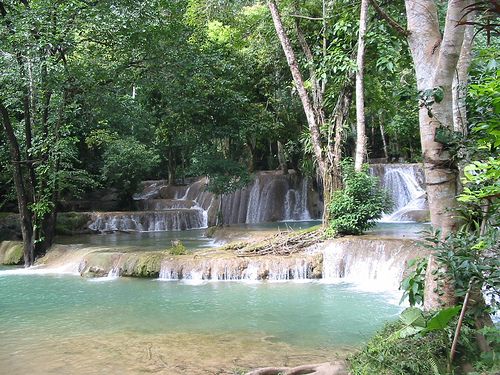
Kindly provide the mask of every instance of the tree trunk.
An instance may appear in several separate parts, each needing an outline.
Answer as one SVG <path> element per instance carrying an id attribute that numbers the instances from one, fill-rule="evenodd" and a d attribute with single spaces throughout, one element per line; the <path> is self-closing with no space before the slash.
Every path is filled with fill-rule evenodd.
<path id="1" fill-rule="evenodd" d="M 9 145 L 11 160 L 13 167 L 13 178 L 17 196 L 23 242 L 23 250 L 25 266 L 31 266 L 34 262 L 34 237 L 31 213 L 28 207 L 31 202 L 29 197 L 30 195 L 25 187 L 21 165 L 21 154 L 18 142 L 11 124 L 9 115 L 5 106 L 0 101 L 0 112 L 3 126 Z"/>
<path id="2" fill-rule="evenodd" d="M 172 148 L 173 147 L 169 147 L 168 152 L 168 184 L 171 185 L 175 185 L 176 179 L 176 170 L 175 157 Z"/>
<path id="3" fill-rule="evenodd" d="M 467 25 L 465 28 L 464 37 L 455 75 L 454 75 L 452 92 L 453 96 L 453 117 L 454 131 L 459 132 L 465 136 L 468 132 L 467 124 L 466 101 L 468 78 L 468 72 L 472 59 L 472 48 L 474 33 L 474 25 Z M 472 13 L 468 15 L 468 21 L 472 21 L 474 19 L 474 15 Z"/>
<path id="4" fill-rule="evenodd" d="M 381 114 L 379 117 L 379 124 L 380 130 L 383 146 L 384 156 L 386 160 L 386 163 L 388 160 L 388 152 L 385 133 L 384 129 L 383 118 L 383 117 Z"/>
<path id="5" fill-rule="evenodd" d="M 434 102 L 431 106 L 422 105 L 419 112 L 419 122 L 426 183 L 432 225 L 441 230 L 442 239 L 457 228 L 458 220 L 455 214 L 458 170 L 453 163 L 445 145 L 435 140 L 437 128 L 453 130 L 452 91 L 453 78 L 462 45 L 465 27 L 458 24 L 469 1 L 463 0 L 449 0 L 443 37 L 441 40 L 437 7 L 434 0 L 422 0 L 418 2 L 405 0 L 409 33 L 408 40 L 415 67 L 418 89 L 420 93 L 438 92 L 434 96 Z M 425 301 L 424 308 L 429 309 L 438 308 L 442 305 L 454 304 L 454 295 L 451 284 L 446 282 L 444 293 L 441 297 L 437 292 L 439 288 L 433 274 L 438 267 L 434 257 L 430 255 L 426 279 Z"/>
<path id="6" fill-rule="evenodd" d="M 277 141 L 278 157 L 280 168 L 284 176 L 288 174 L 288 167 L 284 150 L 284 147 L 281 141 Z"/>
<path id="7" fill-rule="evenodd" d="M 333 177 L 332 186 L 333 191 L 343 188 L 341 168 L 342 150 L 341 150 L 343 134 L 343 130 L 345 122 L 348 117 L 350 106 L 351 106 L 353 90 L 352 83 L 353 85 L 354 74 L 349 74 L 339 94 L 334 112 L 334 121 L 335 133 L 329 135 L 329 146 L 328 144 L 330 163 Z"/>
<path id="8" fill-rule="evenodd" d="M 369 1 L 367 0 L 362 0 L 361 3 L 358 41 L 357 60 L 356 83 L 356 118 L 357 122 L 356 131 L 357 136 L 356 141 L 355 164 L 355 170 L 360 171 L 362 167 L 366 153 L 366 138 L 365 119 L 364 96 L 364 69 L 365 47 L 365 40 L 367 25 L 367 20 Z"/>
<path id="9" fill-rule="evenodd" d="M 268 4 L 276 31 L 278 37 L 282 46 L 290 70 L 305 113 L 311 137 L 314 153 L 317 160 L 319 172 L 323 176 L 327 170 L 323 156 L 319 125 L 316 120 L 315 113 L 307 92 L 305 88 L 304 81 L 300 72 L 296 58 L 289 39 L 284 29 L 278 9 L 275 0 L 268 0 Z"/>

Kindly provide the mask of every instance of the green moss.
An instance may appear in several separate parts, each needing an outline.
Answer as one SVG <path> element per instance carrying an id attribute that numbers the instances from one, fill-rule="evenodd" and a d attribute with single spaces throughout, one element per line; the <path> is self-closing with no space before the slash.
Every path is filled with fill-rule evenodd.
<path id="1" fill-rule="evenodd" d="M 219 250 L 226 251 L 233 251 L 238 250 L 244 248 L 249 245 L 249 242 L 241 241 L 236 241 L 234 242 L 228 243 L 220 247 Z"/>
<path id="2" fill-rule="evenodd" d="M 21 242 L 9 241 L 5 241 L 1 243 L 0 252 L 0 263 L 6 265 L 18 265 L 23 263 L 23 245 Z"/>
<path id="3" fill-rule="evenodd" d="M 138 255 L 137 259 L 132 272 L 131 276 L 146 278 L 158 278 L 161 267 L 161 263 L 165 255 L 164 253 L 160 252 L 158 253 L 154 253 L 142 254 Z"/>

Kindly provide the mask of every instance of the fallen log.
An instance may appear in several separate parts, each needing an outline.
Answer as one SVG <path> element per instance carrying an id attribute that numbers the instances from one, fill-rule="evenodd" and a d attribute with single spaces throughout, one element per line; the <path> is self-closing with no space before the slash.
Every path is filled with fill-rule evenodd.
<path id="1" fill-rule="evenodd" d="M 256 369 L 249 372 L 245 375 L 348 375 L 348 372 L 346 368 L 345 362 L 341 361 L 336 361 L 334 362 L 330 362 L 318 364 L 304 365 L 299 366 L 295 367 L 268 367 Z"/>

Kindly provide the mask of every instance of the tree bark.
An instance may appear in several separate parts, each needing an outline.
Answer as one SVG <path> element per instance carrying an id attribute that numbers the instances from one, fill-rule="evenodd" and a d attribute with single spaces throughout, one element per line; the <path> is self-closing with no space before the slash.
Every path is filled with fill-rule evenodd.
<path id="1" fill-rule="evenodd" d="M 21 225 L 21 229 L 23 240 L 23 250 L 25 266 L 31 266 L 34 261 L 34 245 L 33 228 L 31 214 L 29 207 L 30 202 L 29 194 L 24 183 L 23 175 L 21 165 L 21 156 L 20 147 L 11 124 L 10 117 L 7 109 L 0 100 L 0 112 L 3 126 L 9 145 L 11 160 L 13 167 L 13 177 L 18 203 Z"/>
<path id="2" fill-rule="evenodd" d="M 466 107 L 466 101 L 468 78 L 468 72 L 472 59 L 472 47 L 474 35 L 474 25 L 466 25 L 464 35 L 460 56 L 457 64 L 456 73 L 453 80 L 453 87 L 452 91 L 453 99 L 453 117 L 454 131 L 459 132 L 464 136 L 468 134 L 468 129 Z M 473 21 L 474 17 L 473 12 L 467 16 L 468 21 Z"/>
<path id="3" fill-rule="evenodd" d="M 453 129 L 452 93 L 452 82 L 463 42 L 465 26 L 458 24 L 469 1 L 463 0 L 449 0 L 443 37 L 441 38 L 436 2 L 432 0 L 421 0 L 417 2 L 410 0 L 405 0 L 409 35 L 408 40 L 416 72 L 417 86 L 420 93 L 438 90 L 442 92 L 442 100 L 435 99 L 430 107 L 422 105 L 419 112 L 419 123 L 427 191 L 432 225 L 441 230 L 442 239 L 457 229 L 458 219 L 453 211 L 457 205 L 456 199 L 458 170 L 453 163 L 445 145 L 435 140 L 437 128 Z M 430 256 L 426 277 L 425 308 L 430 309 L 438 308 L 442 305 L 454 304 L 454 295 L 451 284 L 445 285 L 443 297 L 439 297 L 437 282 L 433 273 L 438 267 L 434 257 Z"/>
<path id="4" fill-rule="evenodd" d="M 381 114 L 379 117 L 379 124 L 380 130 L 383 146 L 384 156 L 387 162 L 389 157 L 388 156 L 388 151 L 385 133 L 383 121 L 383 117 Z"/>
<path id="5" fill-rule="evenodd" d="M 356 140 L 355 163 L 355 171 L 361 171 L 366 153 L 366 138 L 365 119 L 364 96 L 364 69 L 365 47 L 365 40 L 367 25 L 368 8 L 369 2 L 368 0 L 362 0 L 361 3 L 358 42 L 357 57 L 356 86 L 356 118 L 357 122 L 356 131 L 357 136 Z"/>
<path id="6" fill-rule="evenodd" d="M 341 150 L 343 134 L 343 129 L 348 115 L 352 100 L 354 74 L 350 72 L 339 94 L 334 111 L 334 116 L 333 120 L 335 129 L 334 134 L 329 134 L 329 146 L 328 144 L 330 161 L 333 178 L 332 186 L 334 191 L 342 188 L 341 159 L 342 154 Z"/>
<path id="7" fill-rule="evenodd" d="M 175 185 L 176 175 L 176 170 L 175 157 L 172 148 L 173 147 L 169 147 L 168 152 L 168 184 L 171 185 Z"/>
<path id="8" fill-rule="evenodd" d="M 316 120 L 315 113 L 307 92 L 305 88 L 304 81 L 300 72 L 297 60 L 289 39 L 284 29 L 282 22 L 275 0 L 268 0 L 268 4 L 275 28 L 278 37 L 287 60 L 288 65 L 290 70 L 305 113 L 312 141 L 314 153 L 317 160 L 319 172 L 323 176 L 327 170 L 323 156 L 323 155 L 319 125 Z"/>
<path id="9" fill-rule="evenodd" d="M 281 171 L 282 171 L 283 175 L 287 175 L 288 173 L 288 167 L 284 150 L 284 147 L 281 141 L 278 140 L 277 143 L 278 155 L 278 159 Z"/>

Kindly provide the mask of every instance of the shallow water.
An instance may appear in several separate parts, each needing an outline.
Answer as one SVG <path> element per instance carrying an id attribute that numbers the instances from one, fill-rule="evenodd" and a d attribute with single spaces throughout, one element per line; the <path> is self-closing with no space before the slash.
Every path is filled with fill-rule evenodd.
<path id="1" fill-rule="evenodd" d="M 359 345 L 387 320 L 396 316 L 402 308 L 390 303 L 392 296 L 359 291 L 346 284 L 298 283 L 267 283 L 217 282 L 194 286 L 177 282 L 163 282 L 156 280 L 107 279 L 96 281 L 70 276 L 10 275 L 0 270 L 0 366 L 2 373 L 15 374 L 69 374 L 125 373 L 153 372 L 169 374 L 230 374 L 241 368 L 270 365 L 288 365 L 334 359 L 337 353 Z"/>
<path id="2" fill-rule="evenodd" d="M 216 246 L 216 242 L 214 239 L 205 237 L 206 229 L 190 229 L 192 230 L 178 231 L 142 232 L 130 232 L 128 233 L 118 232 L 102 234 L 92 234 L 68 236 L 60 236 L 56 238 L 56 243 L 63 244 L 81 244 L 89 246 L 102 247 L 128 247 L 133 250 L 142 250 L 146 251 L 157 250 L 163 250 L 170 246 L 173 241 L 181 241 L 188 249 L 202 249 Z M 266 230 L 294 230 L 305 229 L 319 224 L 321 222 L 314 219 L 310 221 L 290 221 L 267 223 L 231 225 L 225 229 L 242 232 L 258 232 Z"/>
<path id="3" fill-rule="evenodd" d="M 123 247 L 123 251 L 129 250 L 134 251 L 142 250 L 146 251 L 163 250 L 171 246 L 173 241 L 181 241 L 189 249 L 204 249 L 220 245 L 215 239 L 205 237 L 206 229 L 194 229 L 182 231 L 144 232 L 133 232 L 127 233 L 119 232 L 103 234 L 92 234 L 68 236 L 60 236 L 56 238 L 56 243 L 63 244 L 81 244 L 92 247 Z M 280 231 L 305 229 L 322 223 L 316 219 L 308 221 L 289 221 L 266 223 L 232 225 L 224 228 L 225 231 L 248 235 L 265 231 L 282 230 Z M 383 237 L 402 238 L 417 238 L 421 237 L 420 231 L 430 228 L 428 224 L 398 222 L 394 223 L 378 222 L 376 227 L 366 233 L 370 235 L 375 235 Z"/>

